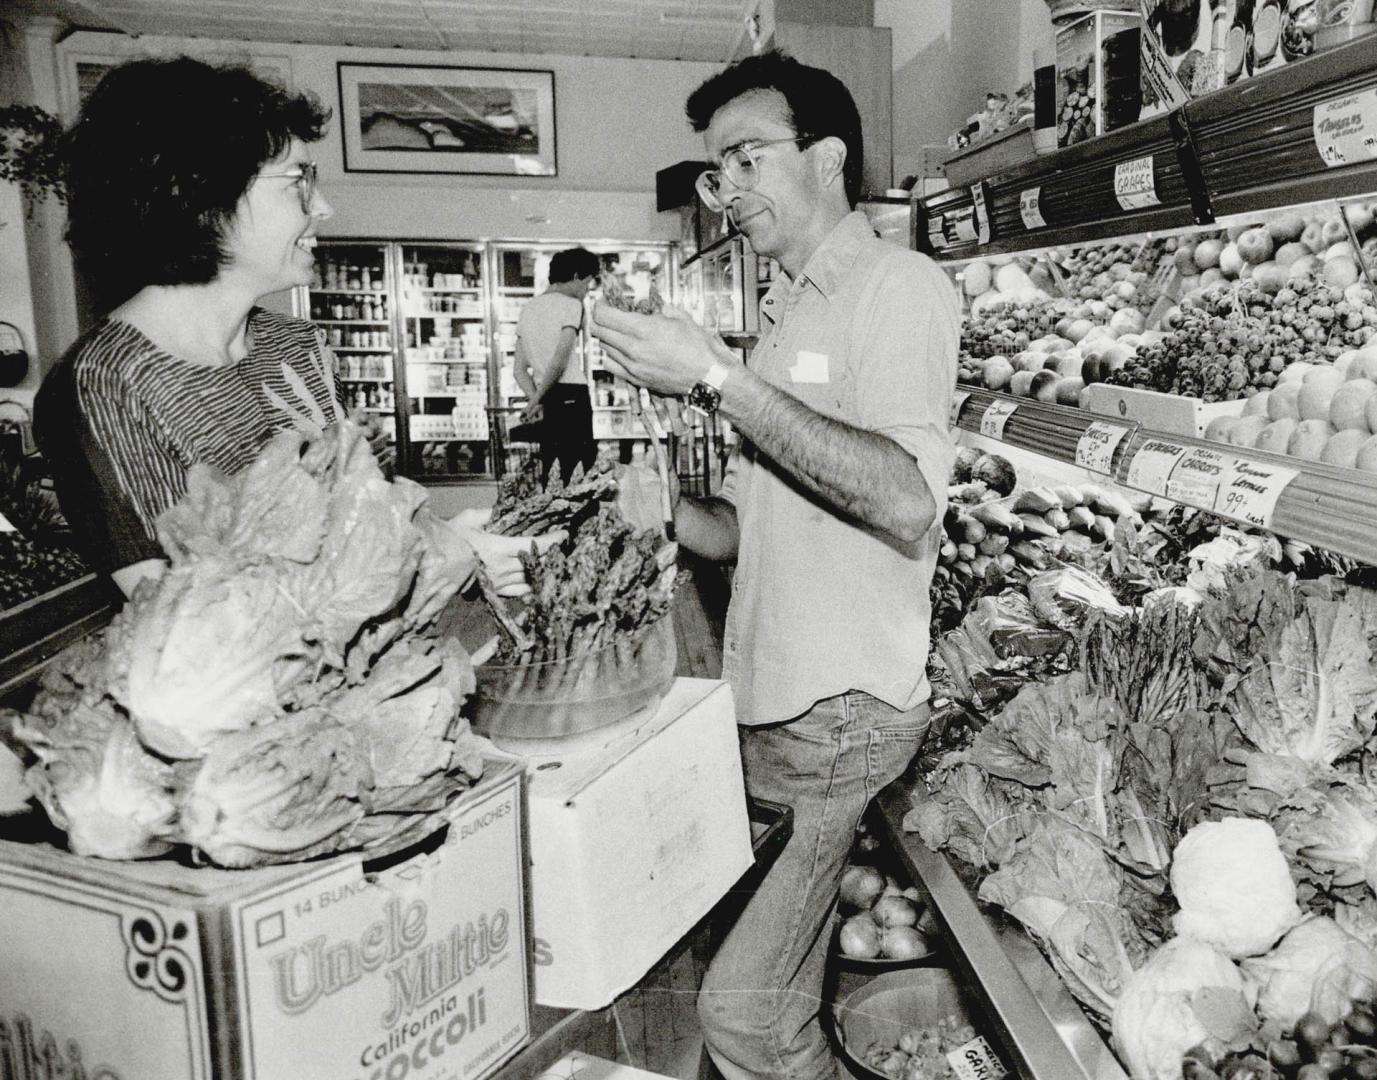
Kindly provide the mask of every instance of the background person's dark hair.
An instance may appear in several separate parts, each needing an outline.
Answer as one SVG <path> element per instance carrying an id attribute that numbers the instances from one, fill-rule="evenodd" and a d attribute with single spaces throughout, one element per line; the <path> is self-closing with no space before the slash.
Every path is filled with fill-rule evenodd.
<path id="1" fill-rule="evenodd" d="M 549 280 L 551 284 L 563 283 L 585 277 L 598 277 L 601 271 L 601 264 L 598 256 L 581 246 L 556 252 L 551 259 L 549 269 Z"/>
<path id="2" fill-rule="evenodd" d="M 110 70 L 91 93 L 72 128 L 64 136 L 61 149 L 68 194 L 67 240 L 101 310 L 109 310 L 148 285 L 204 284 L 214 279 L 225 260 L 226 229 L 255 174 L 286 150 L 293 136 L 307 143 L 320 139 L 330 113 L 314 97 L 282 89 L 243 67 L 217 67 L 187 57 L 132 61 Z"/>
<path id="3" fill-rule="evenodd" d="M 717 110 L 743 94 L 755 90 L 775 90 L 784 97 L 788 111 L 787 119 L 798 136 L 839 137 L 847 147 L 843 178 L 848 204 L 854 208 L 861 192 L 863 161 L 863 143 L 860 117 L 852 95 L 841 80 L 824 69 L 806 65 L 778 50 L 772 50 L 739 61 L 706 80 L 687 99 L 686 112 L 693 130 L 700 133 L 706 130 Z"/>

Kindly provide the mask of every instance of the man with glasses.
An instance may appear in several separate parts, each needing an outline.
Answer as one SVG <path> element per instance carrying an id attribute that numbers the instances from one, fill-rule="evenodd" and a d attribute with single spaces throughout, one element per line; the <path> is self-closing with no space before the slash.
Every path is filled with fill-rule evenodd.
<path id="1" fill-rule="evenodd" d="M 687 114 L 714 164 L 696 184 L 704 203 L 725 213 L 758 255 L 777 258 L 783 272 L 760 304 L 762 335 L 747 364 L 678 310 L 648 317 L 597 305 L 591 326 L 628 380 L 730 420 L 742 437 L 717 499 L 678 499 L 674 520 L 679 542 L 700 555 L 737 562 L 723 645 L 724 674 L 734 688 L 748 791 L 794 808 L 794 834 L 728 933 L 703 980 L 698 1006 L 710 1055 L 726 1078 L 832 1078 L 839 1069 L 820 1028 L 821 987 L 840 881 L 859 821 L 870 800 L 912 761 L 928 728 L 928 601 L 952 456 L 947 421 L 955 374 L 960 315 L 954 289 L 928 257 L 879 240 L 855 206 L 861 178 L 861 129 L 852 96 L 835 76 L 775 52 L 745 59 L 706 81 L 688 98 Z"/>

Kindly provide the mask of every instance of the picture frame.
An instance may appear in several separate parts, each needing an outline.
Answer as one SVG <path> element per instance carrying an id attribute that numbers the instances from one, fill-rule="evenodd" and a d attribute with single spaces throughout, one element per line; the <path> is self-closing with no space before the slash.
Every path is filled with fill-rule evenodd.
<path id="1" fill-rule="evenodd" d="M 554 177 L 557 173 L 554 71 L 433 65 L 372 64 L 341 61 L 337 63 L 340 99 L 340 128 L 345 172 L 438 173 Z"/>

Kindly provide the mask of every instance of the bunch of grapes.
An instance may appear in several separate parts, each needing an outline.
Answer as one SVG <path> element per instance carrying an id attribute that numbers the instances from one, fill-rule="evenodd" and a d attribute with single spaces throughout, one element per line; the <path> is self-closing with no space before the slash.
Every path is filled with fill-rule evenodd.
<path id="1" fill-rule="evenodd" d="M 1136 357 L 1109 378 L 1113 383 L 1199 397 L 1208 402 L 1249 397 L 1275 385 L 1286 366 L 1294 362 L 1329 363 L 1343 351 L 1360 347 L 1377 331 L 1377 306 L 1346 299 L 1342 290 L 1307 277 L 1294 279 L 1273 295 L 1250 279 L 1210 288 L 1175 313 L 1166 338 L 1139 346 Z"/>
<path id="2" fill-rule="evenodd" d="M 1261 1051 L 1232 1052 L 1217 1062 L 1204 1048 L 1198 1047 L 1187 1052 L 1183 1061 L 1182 1080 L 1347 1080 L 1377 1080 L 1377 1017 L 1372 1003 L 1359 1003 L 1338 1023 L 1332 1025 L 1316 1013 L 1308 1013 L 1297 1022 L 1291 1037 L 1274 1039 Z"/>
<path id="3" fill-rule="evenodd" d="M 1059 259 L 1063 285 L 1067 296 L 1082 300 L 1101 299 L 1112 285 L 1121 280 L 1144 281 L 1155 269 L 1165 252 L 1166 241 L 1155 240 L 1142 243 L 1118 243 L 1066 251 Z"/>
<path id="4" fill-rule="evenodd" d="M 986 306 L 977 317 L 967 318 L 961 341 L 961 351 L 967 355 L 982 358 L 998 355 L 1011 356 L 1028 348 L 1033 340 L 1052 333 L 1057 321 L 1066 311 L 1065 303 L 1048 299 L 1005 301 Z"/>

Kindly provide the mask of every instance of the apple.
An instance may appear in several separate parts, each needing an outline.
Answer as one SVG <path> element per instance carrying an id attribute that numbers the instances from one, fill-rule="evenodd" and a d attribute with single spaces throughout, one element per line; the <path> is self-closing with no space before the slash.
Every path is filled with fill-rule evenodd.
<path id="1" fill-rule="evenodd" d="M 1280 267 L 1289 267 L 1297 259 L 1309 253 L 1308 249 L 1302 244 L 1298 242 L 1287 242 L 1275 248 L 1274 261 Z"/>
<path id="2" fill-rule="evenodd" d="M 1299 242 L 1312 254 L 1316 254 L 1323 250 L 1330 242 L 1325 240 L 1323 225 L 1317 222 L 1312 222 L 1305 227 Z"/>
<path id="3" fill-rule="evenodd" d="M 1236 247 L 1239 253 L 1247 262 L 1256 266 L 1265 262 L 1272 257 L 1274 249 L 1273 238 L 1266 228 L 1260 227 L 1246 230 L 1236 241 Z"/>

